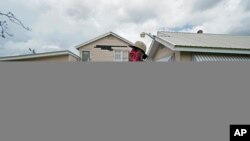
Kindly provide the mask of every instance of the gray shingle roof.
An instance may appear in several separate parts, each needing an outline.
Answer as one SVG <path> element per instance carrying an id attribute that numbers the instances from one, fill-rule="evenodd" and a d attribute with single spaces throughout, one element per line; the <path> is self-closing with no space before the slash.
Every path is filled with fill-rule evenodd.
<path id="1" fill-rule="evenodd" d="M 158 32 L 158 33 L 157 37 L 175 46 L 184 47 L 198 47 L 211 48 L 238 49 L 250 49 L 250 36 L 236 36 L 232 35 L 214 34 L 204 34 L 184 33 L 164 32 Z"/>

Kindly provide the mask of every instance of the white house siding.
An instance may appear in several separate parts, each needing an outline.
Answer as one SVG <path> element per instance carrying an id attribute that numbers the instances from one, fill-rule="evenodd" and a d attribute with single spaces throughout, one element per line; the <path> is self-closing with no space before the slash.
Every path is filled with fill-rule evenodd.
<path id="1" fill-rule="evenodd" d="M 130 51 L 131 49 L 132 48 L 128 47 L 128 43 L 125 42 L 119 39 L 112 35 L 110 35 L 108 36 L 103 38 L 87 45 L 80 48 L 79 47 L 80 55 L 81 57 L 82 55 L 82 51 L 90 51 L 90 61 L 97 62 L 110 62 L 114 61 L 114 52 L 116 50 L 123 50 Z M 122 48 L 117 47 L 113 47 L 114 51 L 110 51 L 106 50 L 101 50 L 100 48 L 96 48 L 95 49 L 96 45 L 105 45 L 122 46 L 127 46 L 125 47 L 120 47 Z"/>

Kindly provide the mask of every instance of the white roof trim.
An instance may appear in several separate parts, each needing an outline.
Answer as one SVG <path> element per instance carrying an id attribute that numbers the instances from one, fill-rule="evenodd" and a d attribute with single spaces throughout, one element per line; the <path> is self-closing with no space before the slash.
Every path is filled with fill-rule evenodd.
<path id="1" fill-rule="evenodd" d="M 108 32 L 108 33 L 102 35 L 88 41 L 76 46 L 76 49 L 78 49 L 89 44 L 101 39 L 107 36 L 112 35 L 121 40 L 129 44 L 129 45 L 133 45 L 133 43 L 122 37 L 112 32 Z"/>
<path id="2" fill-rule="evenodd" d="M 150 46 L 148 53 L 148 58 L 151 58 L 152 59 L 157 50 L 159 46 L 159 44 L 165 45 L 163 46 L 170 48 L 168 49 L 174 50 L 174 48 L 175 46 L 171 43 L 164 40 L 156 36 L 155 37 Z"/>
<path id="3" fill-rule="evenodd" d="M 55 52 L 47 52 L 43 53 L 31 54 L 26 55 L 12 56 L 0 57 L 0 61 L 8 61 L 15 60 L 26 59 L 30 59 L 44 57 L 50 57 L 64 55 L 70 55 L 75 57 L 79 59 L 80 59 L 80 57 L 73 53 L 69 51 L 59 51 Z"/>
<path id="4" fill-rule="evenodd" d="M 158 37 L 156 37 L 155 40 L 165 46 L 172 50 L 174 50 L 175 46 L 175 45 Z"/>
<path id="5" fill-rule="evenodd" d="M 152 59 L 159 46 L 159 43 L 154 40 L 153 40 L 148 51 L 148 58 Z"/>

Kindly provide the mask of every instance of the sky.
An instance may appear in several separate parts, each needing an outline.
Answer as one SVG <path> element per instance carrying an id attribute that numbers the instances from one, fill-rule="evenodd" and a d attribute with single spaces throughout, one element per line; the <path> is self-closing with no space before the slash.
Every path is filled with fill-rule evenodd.
<path id="1" fill-rule="evenodd" d="M 37 53 L 62 50 L 69 50 L 77 54 L 75 46 L 84 42 L 111 31 L 133 42 L 140 40 L 144 42 L 149 46 L 151 41 L 148 37 L 144 38 L 140 38 L 140 33 L 145 32 L 157 35 L 157 31 L 186 32 L 196 33 L 200 28 L 206 33 L 221 34 L 250 35 L 250 0 L 59 0 L 7 0 L 9 1 L 0 0 L 0 11 L 4 13 L 11 11 L 17 17 L 27 26 L 33 30 L 27 31 L 17 25 L 10 23 L 8 32 L 15 35 L 12 37 L 0 38 L 0 56 L 31 54 L 28 48 L 35 49 Z M 4 20 L 4 17 L 0 17 L 0 20 Z"/>

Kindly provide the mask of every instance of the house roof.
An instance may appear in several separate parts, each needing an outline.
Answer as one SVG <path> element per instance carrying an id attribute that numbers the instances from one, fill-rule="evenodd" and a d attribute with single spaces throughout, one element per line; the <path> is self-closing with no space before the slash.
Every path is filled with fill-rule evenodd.
<path id="1" fill-rule="evenodd" d="M 190 46 L 199 47 L 219 48 L 239 49 L 250 49 L 250 36 L 237 36 L 233 35 L 217 34 L 197 34 L 191 33 L 163 32 L 158 32 L 157 38 L 158 37 L 166 41 L 175 46 L 190 47 Z"/>
<path id="2" fill-rule="evenodd" d="M 153 42 L 150 48 L 149 54 L 154 54 L 151 52 L 155 52 L 154 46 L 155 47 L 156 42 L 161 44 L 173 50 L 174 51 L 179 51 L 200 52 L 206 52 L 223 53 L 244 54 L 250 54 L 250 36 L 238 36 L 234 35 L 216 34 L 204 34 L 188 33 L 168 32 L 158 32 L 157 36 L 155 36 L 155 42 Z"/>
<path id="3" fill-rule="evenodd" d="M 64 50 L 66 51 L 62 51 L 48 52 L 43 53 L 29 54 L 25 55 L 13 56 L 0 57 L 0 61 L 9 61 L 13 60 L 28 59 L 32 59 L 44 57 L 51 57 L 65 55 L 69 55 L 73 56 L 77 58 L 81 58 L 79 56 L 71 52 L 72 51 Z"/>
<path id="4" fill-rule="evenodd" d="M 108 36 L 112 35 L 121 40 L 125 42 L 129 45 L 133 45 L 133 43 L 122 37 L 117 34 L 116 34 L 112 32 L 108 32 L 108 33 L 102 35 L 88 41 L 76 46 L 76 49 L 78 49 L 89 44 L 101 39 Z"/>

